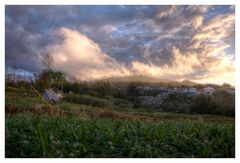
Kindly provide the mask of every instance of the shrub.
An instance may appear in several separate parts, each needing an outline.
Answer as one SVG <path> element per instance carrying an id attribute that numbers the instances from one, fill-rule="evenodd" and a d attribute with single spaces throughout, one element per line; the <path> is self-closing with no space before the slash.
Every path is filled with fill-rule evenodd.
<path id="1" fill-rule="evenodd" d="M 127 100 L 116 98 L 113 99 L 114 105 L 115 105 L 121 108 L 131 108 L 132 107 L 132 103 Z"/>
<path id="2" fill-rule="evenodd" d="M 225 91 L 218 91 L 212 95 L 200 95 L 195 97 L 192 103 L 191 112 L 193 112 L 203 114 L 220 114 L 230 116 L 235 116 L 235 96 Z"/>
<path id="3" fill-rule="evenodd" d="M 109 82 L 104 82 L 100 81 L 95 83 L 94 84 L 91 88 L 91 91 L 89 91 L 89 94 L 97 97 L 104 97 L 108 95 L 112 95 L 113 89 L 113 88 Z"/>
<path id="4" fill-rule="evenodd" d="M 167 99 L 166 102 L 161 105 L 161 109 L 164 111 L 173 112 L 188 113 L 209 114 L 217 114 L 230 116 L 234 117 L 235 115 L 235 95 L 229 93 L 225 91 L 217 91 L 212 95 L 201 94 L 194 97 L 188 97 L 187 95 L 179 94 L 170 94 Z"/>
<path id="5" fill-rule="evenodd" d="M 235 95 L 233 94 L 231 94 L 223 90 L 224 91 L 219 91 L 214 94 L 214 97 L 216 102 L 217 108 L 216 106 L 217 110 L 216 108 L 216 114 L 223 114 L 225 115 L 234 117 L 235 115 Z"/>
<path id="6" fill-rule="evenodd" d="M 163 111 L 174 112 L 185 113 L 189 113 L 190 104 L 192 100 L 192 98 L 187 96 L 188 95 L 182 94 L 173 93 L 169 95 L 165 101 L 161 106 L 161 108 Z"/>
<path id="7" fill-rule="evenodd" d="M 215 100 L 213 96 L 201 94 L 202 95 L 199 95 L 195 97 L 194 97 L 191 110 L 193 112 L 203 114 L 208 114 L 215 113 L 216 111 L 216 104 Z"/>
<path id="8" fill-rule="evenodd" d="M 99 98 L 93 97 L 86 95 L 76 95 L 72 96 L 67 96 L 62 99 L 68 102 L 76 103 L 80 104 L 89 105 L 93 106 L 100 107 L 110 106 L 111 104 L 111 102 L 105 99 L 101 99 Z"/>

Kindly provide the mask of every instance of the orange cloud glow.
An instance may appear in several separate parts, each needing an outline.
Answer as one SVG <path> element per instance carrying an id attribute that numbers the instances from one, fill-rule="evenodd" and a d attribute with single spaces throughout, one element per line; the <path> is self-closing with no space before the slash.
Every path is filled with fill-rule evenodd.
<path id="1" fill-rule="evenodd" d="M 51 52 L 54 62 L 54 67 L 57 69 L 76 77 L 77 79 L 88 80 L 116 76 L 143 75 L 161 78 L 166 78 L 172 80 L 179 80 L 188 79 L 199 82 L 208 83 L 216 83 L 220 84 L 224 82 L 230 83 L 234 85 L 235 78 L 234 74 L 235 70 L 234 61 L 234 57 L 230 57 L 224 50 L 231 46 L 223 41 L 225 37 L 229 35 L 234 25 L 235 15 L 219 16 L 210 20 L 207 24 L 203 24 L 204 21 L 202 16 L 199 14 L 191 24 L 198 32 L 194 34 L 187 50 L 183 52 L 178 48 L 172 47 L 172 56 L 171 64 L 165 64 L 158 66 L 149 61 L 145 62 L 141 62 L 137 60 L 131 61 L 131 64 L 126 65 L 114 59 L 102 51 L 98 44 L 80 32 L 67 28 L 62 28 L 57 32 L 65 38 L 62 43 L 53 47 Z M 145 58 L 149 58 L 149 48 L 146 44 L 144 51 Z M 165 13 L 165 12 L 158 15 L 162 17 L 171 13 Z M 198 71 L 205 72 L 199 76 Z M 116 30 L 109 27 L 107 30 Z M 195 50 L 199 48 L 199 52 Z"/>

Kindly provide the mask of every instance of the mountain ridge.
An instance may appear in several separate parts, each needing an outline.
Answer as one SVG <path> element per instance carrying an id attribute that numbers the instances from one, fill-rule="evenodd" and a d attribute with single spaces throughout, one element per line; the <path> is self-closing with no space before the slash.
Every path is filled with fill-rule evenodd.
<path id="1" fill-rule="evenodd" d="M 189 80 L 176 81 L 174 80 L 160 78 L 148 76 L 140 75 L 134 75 L 130 76 L 126 76 L 110 77 L 102 79 L 96 80 L 99 81 L 104 82 L 121 83 L 135 82 L 146 83 L 168 83 L 172 84 L 181 85 L 191 86 L 199 84 L 199 83 Z"/>

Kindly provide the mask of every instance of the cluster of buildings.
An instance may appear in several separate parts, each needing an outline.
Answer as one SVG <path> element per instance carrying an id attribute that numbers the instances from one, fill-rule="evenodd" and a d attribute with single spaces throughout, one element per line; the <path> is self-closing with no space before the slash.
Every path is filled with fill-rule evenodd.
<path id="1" fill-rule="evenodd" d="M 187 88 L 174 88 L 158 87 L 140 86 L 139 86 L 135 89 L 137 89 L 140 95 L 139 97 L 138 95 L 138 99 L 141 105 L 146 106 L 158 106 L 162 104 L 166 99 L 168 95 L 174 93 L 185 94 L 188 96 L 195 96 L 199 94 L 205 94 L 212 95 L 215 91 L 216 90 L 212 87 L 206 87 L 200 90 L 197 90 L 199 89 L 193 87 Z M 157 94 L 156 96 L 150 95 L 145 95 L 148 94 Z"/>
<path id="2" fill-rule="evenodd" d="M 141 86 L 138 86 L 136 89 L 138 90 L 139 94 L 144 94 L 149 93 L 156 94 L 154 93 L 158 94 L 169 93 L 167 94 L 174 93 L 179 93 L 186 94 L 190 96 L 192 96 L 203 93 L 207 94 L 211 94 L 215 92 L 215 89 L 212 87 L 206 87 L 200 90 L 196 90 L 198 89 L 193 87 L 187 88 L 175 88 L 177 87 L 173 88 L 159 87 Z"/>

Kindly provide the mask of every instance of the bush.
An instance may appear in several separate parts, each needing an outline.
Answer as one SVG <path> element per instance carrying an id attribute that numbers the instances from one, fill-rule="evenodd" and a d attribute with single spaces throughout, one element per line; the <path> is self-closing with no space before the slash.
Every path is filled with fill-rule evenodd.
<path id="1" fill-rule="evenodd" d="M 211 96 L 202 94 L 200 95 L 199 95 L 195 97 L 194 97 L 191 109 L 192 112 L 202 114 L 212 114 L 216 113 L 216 109 L 217 105 L 215 100 L 213 96 Z"/>
<path id="2" fill-rule="evenodd" d="M 234 117 L 235 115 L 235 95 L 233 94 L 231 94 L 223 90 L 224 91 L 219 91 L 214 94 L 214 96 L 216 103 L 217 107 L 215 108 L 217 108 L 216 113 L 219 114 L 223 114 L 225 115 Z"/>
<path id="3" fill-rule="evenodd" d="M 135 98 L 139 93 L 136 86 L 136 83 L 130 83 L 127 88 L 127 94 L 129 98 L 129 100 L 134 101 Z"/>
<path id="4" fill-rule="evenodd" d="M 182 94 L 173 93 L 169 95 L 166 100 L 162 105 L 161 108 L 163 111 L 172 112 L 185 113 L 189 113 L 190 103 L 191 105 L 192 99 L 193 98 L 186 96 L 188 95 Z"/>
<path id="5" fill-rule="evenodd" d="M 234 117 L 235 115 L 235 95 L 229 93 L 225 91 L 217 91 L 217 92 L 210 96 L 211 95 L 200 95 L 195 97 L 192 104 L 191 111 L 196 113 L 205 114 L 218 114 L 230 116 Z"/>
<path id="6" fill-rule="evenodd" d="M 65 101 L 75 103 L 81 104 L 94 106 L 99 107 L 103 107 L 112 105 L 111 104 L 111 102 L 105 99 L 101 99 L 99 98 L 93 97 L 86 95 L 75 95 L 73 96 L 67 96 L 62 99 Z"/>
<path id="7" fill-rule="evenodd" d="M 161 109 L 164 111 L 171 112 L 188 113 L 209 114 L 217 114 L 235 117 L 235 95 L 229 93 L 225 91 L 216 91 L 213 95 L 209 95 L 201 94 L 194 97 L 188 97 L 187 95 L 181 94 L 170 94 L 167 98 L 166 102 L 161 105 Z"/>
<path id="8" fill-rule="evenodd" d="M 91 87 L 91 91 L 89 91 L 89 94 L 94 96 L 97 97 L 104 97 L 108 95 L 108 96 L 111 95 L 112 95 L 113 89 L 113 88 L 109 82 L 99 82 L 101 81 L 97 82 Z"/>
<path id="9" fill-rule="evenodd" d="M 116 98 L 113 99 L 114 105 L 115 105 L 121 108 L 132 108 L 132 103 L 127 100 Z"/>

